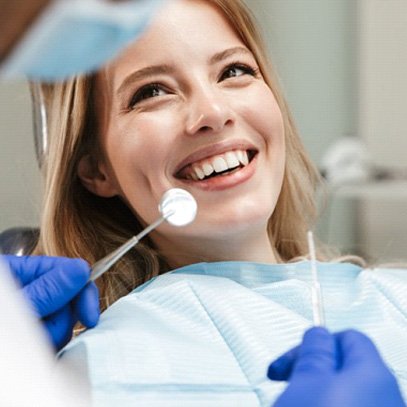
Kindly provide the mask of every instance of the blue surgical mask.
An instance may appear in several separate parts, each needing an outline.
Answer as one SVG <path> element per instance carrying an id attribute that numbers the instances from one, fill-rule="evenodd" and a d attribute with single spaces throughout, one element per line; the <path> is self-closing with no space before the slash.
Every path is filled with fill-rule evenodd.
<path id="1" fill-rule="evenodd" d="M 76 74 L 89 72 L 95 70 L 107 61 L 113 58 L 128 44 L 142 33 L 153 15 L 166 0 L 131 0 L 116 2 L 110 2 L 106 0 L 55 0 L 39 18 L 29 30 L 22 40 L 0 67 L 0 78 L 13 78 L 26 76 L 32 79 L 51 80 L 61 80 Z"/>

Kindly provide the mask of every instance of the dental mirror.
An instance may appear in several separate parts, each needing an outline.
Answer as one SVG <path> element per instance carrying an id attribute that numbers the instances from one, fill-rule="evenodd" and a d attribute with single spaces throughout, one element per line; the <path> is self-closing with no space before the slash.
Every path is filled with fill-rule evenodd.
<path id="1" fill-rule="evenodd" d="M 174 188 L 165 192 L 160 201 L 158 208 L 162 216 L 151 224 L 136 236 L 134 236 L 117 249 L 100 260 L 93 265 L 89 281 L 94 281 L 107 271 L 107 270 L 132 248 L 146 235 L 157 227 L 165 220 L 172 225 L 178 227 L 185 226 L 190 223 L 195 219 L 197 211 L 197 203 L 193 196 L 188 192 L 179 188 Z"/>
<path id="2" fill-rule="evenodd" d="M 166 218 L 167 222 L 178 227 L 184 226 L 190 223 L 195 219 L 197 211 L 197 203 L 191 194 L 185 190 L 178 188 L 173 188 L 164 193 L 159 206 L 159 210 L 163 217 Z"/>

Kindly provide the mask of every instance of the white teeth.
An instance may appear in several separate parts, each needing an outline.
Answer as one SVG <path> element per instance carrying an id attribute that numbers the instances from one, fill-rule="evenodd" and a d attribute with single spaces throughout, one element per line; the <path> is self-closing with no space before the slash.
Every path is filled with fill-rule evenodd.
<path id="1" fill-rule="evenodd" d="M 206 176 L 207 176 L 211 175 L 214 171 L 214 169 L 211 164 L 207 163 L 204 163 L 202 166 L 203 171 L 205 175 Z"/>
<path id="2" fill-rule="evenodd" d="M 194 166 L 193 169 L 194 170 L 196 175 L 199 180 L 201 180 L 205 178 L 205 174 L 201 168 L 197 166 Z"/>
<path id="3" fill-rule="evenodd" d="M 229 168 L 227 163 L 223 158 L 218 156 L 212 162 L 213 167 L 216 172 L 219 173 L 228 170 L 228 168 Z"/>
<path id="4" fill-rule="evenodd" d="M 235 152 L 227 152 L 225 155 L 225 159 L 229 168 L 233 168 L 239 166 L 239 161 L 237 157 L 236 156 Z"/>
<path id="5" fill-rule="evenodd" d="M 237 155 L 239 160 L 244 166 L 248 164 L 249 163 L 248 156 L 246 151 L 242 151 L 240 150 L 236 152 L 238 153 Z"/>
<path id="6" fill-rule="evenodd" d="M 249 161 L 247 151 L 237 150 L 233 150 L 217 156 L 211 158 L 195 164 L 190 167 L 190 171 L 187 175 L 187 178 L 197 181 L 202 180 L 206 177 L 209 176 L 215 172 L 219 173 L 239 167 L 241 163 L 244 166 L 248 165 Z"/>

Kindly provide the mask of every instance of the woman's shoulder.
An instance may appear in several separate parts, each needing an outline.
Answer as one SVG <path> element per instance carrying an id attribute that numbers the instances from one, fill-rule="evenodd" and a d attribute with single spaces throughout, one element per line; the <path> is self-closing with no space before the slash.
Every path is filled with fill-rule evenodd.
<path id="1" fill-rule="evenodd" d="M 363 269 L 363 275 L 379 283 L 389 285 L 396 285 L 396 287 L 400 285 L 405 286 L 407 283 L 407 265 L 400 265 L 384 264 L 375 266 L 367 267 Z"/>

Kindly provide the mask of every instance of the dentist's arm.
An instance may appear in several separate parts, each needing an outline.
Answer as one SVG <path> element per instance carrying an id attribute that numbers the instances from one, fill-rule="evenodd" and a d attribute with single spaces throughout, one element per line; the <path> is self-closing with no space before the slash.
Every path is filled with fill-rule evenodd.
<path id="1" fill-rule="evenodd" d="M 11 271 L 22 287 L 23 292 L 38 317 L 42 319 L 45 328 L 52 342 L 57 349 L 61 348 L 71 339 L 73 327 L 78 320 L 89 329 L 97 324 L 99 317 L 99 299 L 98 290 L 94 283 L 87 283 L 90 273 L 90 268 L 84 260 L 58 257 L 34 256 L 17 257 L 17 256 L 6 255 L 0 257 L 8 264 Z"/>
<path id="2" fill-rule="evenodd" d="M 325 407 L 405 407 L 396 379 L 388 369 L 371 340 L 361 333 L 351 330 L 335 334 L 331 334 L 323 328 L 313 328 L 305 333 L 302 344 L 283 355 L 269 366 L 268 377 L 272 380 L 289 381 L 289 385 L 276 402 L 274 407 L 296 407 L 302 406 Z"/>

